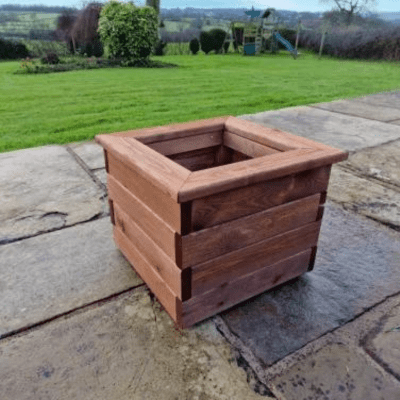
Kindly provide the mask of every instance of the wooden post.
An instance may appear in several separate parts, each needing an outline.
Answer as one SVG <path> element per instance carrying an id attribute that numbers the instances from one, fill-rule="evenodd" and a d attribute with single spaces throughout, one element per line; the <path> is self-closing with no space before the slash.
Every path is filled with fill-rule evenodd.
<path id="1" fill-rule="evenodd" d="M 320 47 L 319 53 L 319 57 L 322 57 L 322 53 L 325 39 L 327 33 L 328 32 L 324 31 L 323 35 L 322 35 Z"/>
<path id="2" fill-rule="evenodd" d="M 297 32 L 295 46 L 296 53 L 298 49 L 298 47 L 299 38 L 301 27 L 301 20 L 299 20 Z"/>

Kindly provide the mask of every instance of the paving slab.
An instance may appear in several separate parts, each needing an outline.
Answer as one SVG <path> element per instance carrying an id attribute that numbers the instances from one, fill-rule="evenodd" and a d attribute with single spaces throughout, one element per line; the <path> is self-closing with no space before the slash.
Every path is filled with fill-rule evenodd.
<path id="1" fill-rule="evenodd" d="M 378 121 L 374 121 L 352 116 L 344 115 L 310 107 L 294 107 L 279 110 L 241 116 L 240 118 L 301 136 L 345 150 L 352 151 L 374 146 L 400 138 L 400 127 Z"/>
<path id="2" fill-rule="evenodd" d="M 396 229 L 400 230 L 400 187 L 396 187 L 386 186 L 375 181 L 366 179 L 355 175 L 350 171 L 334 166 L 332 169 L 328 190 L 328 197 L 336 202 L 340 203 L 346 208 L 355 212 L 386 224 Z"/>
<path id="3" fill-rule="evenodd" d="M 2 211 L 0 215 L 0 244 L 26 237 L 72 225 L 95 218 L 102 214 L 105 208 L 104 193 L 92 180 L 88 174 L 82 169 L 63 146 L 46 146 L 42 147 L 0 154 L 0 206 Z"/>
<path id="4" fill-rule="evenodd" d="M 391 295 L 400 291 L 400 235 L 396 232 L 383 227 L 376 223 L 346 211 L 340 206 L 327 202 L 321 232 L 316 262 L 314 270 L 282 286 L 269 291 L 221 314 L 231 331 L 248 347 L 264 366 L 269 366 L 331 330 L 343 325 L 364 311 Z"/>
<path id="5" fill-rule="evenodd" d="M 354 98 L 353 100 L 371 104 L 378 106 L 382 106 L 390 108 L 400 109 L 400 91 L 393 91 L 395 92 L 380 93 L 372 95 L 364 96 L 358 98 Z"/>
<path id="6" fill-rule="evenodd" d="M 271 397 L 255 393 L 248 385 L 245 371 L 238 367 L 230 348 L 210 321 L 202 324 L 191 330 L 180 331 L 176 329 L 170 319 L 157 303 L 152 304 L 146 289 L 139 288 L 114 300 L 59 319 L 25 334 L 0 341 L 0 389 L 2 400 L 76 399 L 139 400 L 243 400 L 270 399 Z"/>
<path id="7" fill-rule="evenodd" d="M 94 175 L 98 178 L 101 183 L 106 186 L 107 184 L 107 174 L 105 168 L 104 168 L 97 170 L 93 171 Z"/>
<path id="8" fill-rule="evenodd" d="M 14 331 L 53 317 L 84 305 L 107 297 L 143 283 L 135 273 L 115 246 L 112 237 L 112 226 L 108 217 L 98 220 L 10 244 L 0 246 L 0 337 Z"/>
<path id="9" fill-rule="evenodd" d="M 278 391 L 284 395 L 286 399 L 301 400 L 393 400 L 400 398 L 400 384 L 375 366 L 371 360 L 361 349 L 340 344 L 332 344 L 321 349 L 285 371 L 278 377 L 272 381 Z"/>
<path id="10" fill-rule="evenodd" d="M 67 146 L 71 149 L 82 159 L 89 169 L 97 169 L 105 167 L 105 162 L 103 149 L 100 145 L 95 142 L 91 141 L 92 142 L 87 142 L 73 143 Z"/>
<path id="11" fill-rule="evenodd" d="M 397 305 L 377 323 L 376 327 L 369 333 L 363 341 L 368 353 L 387 370 L 399 380 L 400 380 L 400 305 Z"/>
<path id="12" fill-rule="evenodd" d="M 312 107 L 325 110 L 363 118 L 385 122 L 388 122 L 396 120 L 400 120 L 400 109 L 393 108 L 382 106 L 372 103 L 363 102 L 350 100 L 341 100 L 325 103 L 314 104 Z"/>

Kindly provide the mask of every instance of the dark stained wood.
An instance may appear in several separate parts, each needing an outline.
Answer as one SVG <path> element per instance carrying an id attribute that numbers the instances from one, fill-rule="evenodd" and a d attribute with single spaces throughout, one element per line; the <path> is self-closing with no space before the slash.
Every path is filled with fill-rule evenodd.
<path id="1" fill-rule="evenodd" d="M 232 155 L 228 148 L 226 146 L 222 145 L 218 147 L 218 148 L 215 155 L 215 166 L 225 165 L 230 163 L 231 161 Z"/>
<path id="2" fill-rule="evenodd" d="M 104 151 L 105 163 L 105 168 L 107 173 L 109 172 L 108 159 L 107 151 L 104 148 L 103 153 Z"/>
<path id="3" fill-rule="evenodd" d="M 213 167 L 215 164 L 215 160 L 217 149 L 221 146 L 216 146 L 207 148 L 173 155 L 169 157 L 172 160 L 187 169 L 191 171 L 195 171 L 199 170 Z"/>
<path id="4" fill-rule="evenodd" d="M 118 207 L 118 204 L 114 204 L 115 214 L 116 226 L 129 240 L 146 260 L 149 264 L 159 275 L 163 279 L 165 283 L 178 298 L 182 299 L 182 280 L 181 278 L 182 272 L 175 264 L 135 222 L 125 213 Z"/>
<path id="5" fill-rule="evenodd" d="M 311 253 L 310 262 L 308 267 L 308 271 L 312 271 L 314 268 L 316 259 L 317 251 L 318 247 L 316 246 L 315 246 L 311 249 Z"/>
<path id="6" fill-rule="evenodd" d="M 110 217 L 111 221 L 114 226 L 115 224 L 115 217 L 114 210 L 113 201 L 109 196 L 108 203 L 109 201 Z"/>
<path id="7" fill-rule="evenodd" d="M 220 285 L 209 291 L 198 296 L 194 297 L 183 303 L 183 314 L 180 323 L 182 327 L 186 328 L 206 318 L 229 308 L 238 303 L 248 299 L 269 289 L 301 275 L 306 272 L 310 259 L 311 249 L 305 251 L 271 265 L 262 268 L 256 271 Z"/>
<path id="8" fill-rule="evenodd" d="M 128 190 L 123 186 L 112 176 L 108 174 L 108 184 L 109 198 L 116 202 L 121 209 L 140 226 L 140 227 L 172 260 L 176 259 L 175 247 L 176 233 L 168 224 Z"/>
<path id="9" fill-rule="evenodd" d="M 238 249 L 305 225 L 311 222 L 316 221 L 319 208 L 320 194 L 316 194 L 309 197 L 284 204 L 273 208 L 206 229 L 201 230 L 182 237 L 182 267 L 192 266 L 206 261 Z"/>
<path id="10" fill-rule="evenodd" d="M 226 284 L 233 280 L 237 279 L 244 274 L 251 273 L 264 266 L 273 264 L 283 259 L 291 256 L 314 246 L 317 244 L 320 227 L 320 222 L 314 222 L 307 225 L 268 239 L 234 251 L 198 265 L 192 267 L 192 295 L 197 296 L 210 290 L 218 286 Z"/>
<path id="11" fill-rule="evenodd" d="M 181 138 L 164 141 L 156 142 L 147 145 L 149 147 L 158 152 L 166 156 L 183 153 L 185 152 L 217 146 L 222 144 L 222 132 L 213 132 L 205 134 Z"/>
<path id="12" fill-rule="evenodd" d="M 329 179 L 330 166 L 324 167 L 287 176 L 277 179 L 252 185 L 246 186 L 211 196 L 207 196 L 193 201 L 192 206 L 192 231 L 196 231 L 210 227 L 235 219 L 262 211 L 278 205 L 325 191 L 327 187 Z"/>
<path id="13" fill-rule="evenodd" d="M 119 228 L 114 228 L 114 239 L 118 247 L 138 274 L 146 283 L 166 310 L 171 317 L 176 321 L 181 317 L 182 310 L 178 305 L 177 298 L 165 283 L 161 277 L 151 266 L 132 243 L 122 232 Z"/>
<path id="14" fill-rule="evenodd" d="M 230 132 L 227 130 L 224 134 L 224 145 L 232 149 L 243 153 L 252 158 L 259 157 L 272 154 L 279 153 L 280 151 L 258 143 Z"/>
<path id="15" fill-rule="evenodd" d="M 181 227 L 180 205 L 169 196 L 160 190 L 158 187 L 154 186 L 151 180 L 144 179 L 142 176 L 119 160 L 111 153 L 108 154 L 110 175 L 130 192 L 145 205 L 149 208 L 170 226 L 175 231 L 180 233 Z"/>
<path id="16" fill-rule="evenodd" d="M 253 184 L 261 182 L 275 179 L 307 170 L 329 165 L 342 159 L 342 153 L 338 154 L 322 151 L 309 149 L 296 150 L 273 154 L 268 156 L 247 160 L 246 163 L 236 163 L 232 164 L 195 172 L 188 177 L 179 191 L 178 201 L 183 202 L 192 200 Z"/>

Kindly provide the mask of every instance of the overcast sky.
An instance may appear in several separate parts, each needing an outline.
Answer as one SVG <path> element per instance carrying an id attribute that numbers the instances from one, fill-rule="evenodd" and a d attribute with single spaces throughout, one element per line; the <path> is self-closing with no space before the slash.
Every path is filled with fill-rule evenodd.
<path id="1" fill-rule="evenodd" d="M 253 1 L 249 0 L 161 0 L 161 8 L 183 8 L 187 7 L 202 8 L 251 8 L 251 6 L 261 9 L 272 7 L 278 9 L 297 11 L 326 11 L 332 8 L 329 4 L 323 4 L 318 0 L 257 0 Z M 46 5 L 69 6 L 81 8 L 84 3 L 84 0 L 0 0 L 0 5 L 5 4 L 15 4 L 34 5 L 41 4 Z M 377 5 L 373 11 L 383 11 L 400 12 L 400 0 L 378 0 Z M 145 0 L 138 0 L 134 3 L 140 5 L 145 4 Z M 91 1 L 85 1 L 86 4 Z"/>

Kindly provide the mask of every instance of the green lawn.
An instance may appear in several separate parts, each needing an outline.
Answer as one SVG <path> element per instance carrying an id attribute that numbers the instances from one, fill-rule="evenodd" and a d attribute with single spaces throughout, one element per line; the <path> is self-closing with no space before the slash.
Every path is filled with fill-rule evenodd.
<path id="1" fill-rule="evenodd" d="M 19 62 L 0 62 L 0 152 L 52 143 L 63 143 L 92 139 L 96 134 L 225 115 L 238 115 L 338 99 L 400 88 L 399 64 L 393 63 L 345 61 L 330 59 L 319 60 L 309 54 L 294 61 L 287 53 L 276 56 L 248 57 L 233 54 L 227 55 L 167 56 L 159 59 L 167 62 L 179 64 L 180 68 L 164 69 L 131 69 L 127 68 L 90 70 L 39 75 L 12 75 L 13 71 L 19 68 Z"/>

